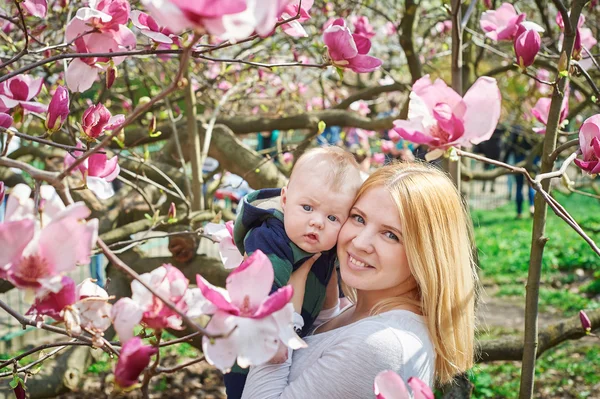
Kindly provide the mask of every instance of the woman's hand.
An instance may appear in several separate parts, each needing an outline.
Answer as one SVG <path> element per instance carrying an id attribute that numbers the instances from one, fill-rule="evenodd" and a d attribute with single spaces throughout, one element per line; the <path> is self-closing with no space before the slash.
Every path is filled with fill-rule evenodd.
<path id="1" fill-rule="evenodd" d="M 302 306 L 304 298 L 306 282 L 308 274 L 310 270 L 316 261 L 321 255 L 321 253 L 317 253 L 310 258 L 301 266 L 297 270 L 293 272 L 290 278 L 289 283 L 293 288 L 293 295 L 291 301 L 293 305 L 295 311 L 300 314 L 302 309 Z"/>

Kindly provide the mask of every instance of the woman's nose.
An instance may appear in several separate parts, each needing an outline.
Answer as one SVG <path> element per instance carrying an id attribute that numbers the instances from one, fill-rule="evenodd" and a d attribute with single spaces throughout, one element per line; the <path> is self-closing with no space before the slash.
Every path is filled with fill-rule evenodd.
<path id="1" fill-rule="evenodd" d="M 363 251 L 367 253 L 372 253 L 374 249 L 372 243 L 372 234 L 367 232 L 366 230 L 362 230 L 353 238 L 352 243 L 357 250 Z"/>

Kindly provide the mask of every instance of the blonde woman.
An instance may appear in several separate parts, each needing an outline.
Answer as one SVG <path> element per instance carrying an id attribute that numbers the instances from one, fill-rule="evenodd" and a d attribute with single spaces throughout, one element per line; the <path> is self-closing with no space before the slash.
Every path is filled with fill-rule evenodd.
<path id="1" fill-rule="evenodd" d="M 374 377 L 382 370 L 394 370 L 406 381 L 413 375 L 431 386 L 435 381 L 444 383 L 472 366 L 474 354 L 474 293 L 476 278 L 472 255 L 472 228 L 469 216 L 455 187 L 443 172 L 426 164 L 415 163 L 387 165 L 373 173 L 364 183 L 358 193 L 348 219 L 339 233 L 337 247 L 342 281 L 353 304 L 336 317 L 321 325 L 305 339 L 309 347 L 288 354 L 288 359 L 283 364 L 272 364 L 251 368 L 243 395 L 244 399 L 302 398 L 372 398 Z M 295 288 L 294 303 L 301 302 L 304 285 L 303 279 L 310 267 L 309 261 L 293 275 L 292 282 Z"/>

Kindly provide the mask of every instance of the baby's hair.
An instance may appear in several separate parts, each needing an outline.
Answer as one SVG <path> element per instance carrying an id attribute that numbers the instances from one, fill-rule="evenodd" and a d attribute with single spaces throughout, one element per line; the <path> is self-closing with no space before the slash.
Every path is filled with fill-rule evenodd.
<path id="1" fill-rule="evenodd" d="M 295 164 L 291 174 L 288 186 L 293 182 L 295 175 L 305 171 L 316 172 L 326 180 L 330 184 L 329 188 L 334 191 L 339 192 L 357 192 L 362 183 L 358 164 L 352 154 L 337 146 L 323 146 L 310 149 L 303 154 Z"/>

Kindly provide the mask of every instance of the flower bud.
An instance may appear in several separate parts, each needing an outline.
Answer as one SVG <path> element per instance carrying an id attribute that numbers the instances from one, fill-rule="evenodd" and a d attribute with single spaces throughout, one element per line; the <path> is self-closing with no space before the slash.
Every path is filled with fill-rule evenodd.
<path id="1" fill-rule="evenodd" d="M 172 201 L 169 207 L 168 214 L 168 218 L 171 219 L 175 219 L 176 217 L 176 207 L 174 203 Z"/>
<path id="2" fill-rule="evenodd" d="M 514 42 L 514 48 L 517 58 L 517 62 L 522 70 L 531 65 L 532 65 L 538 52 L 539 52 L 541 45 L 541 38 L 538 32 L 532 29 L 530 30 L 526 30 L 517 37 Z"/>
<path id="3" fill-rule="evenodd" d="M 582 310 L 579 313 L 579 315 L 582 327 L 586 332 L 587 333 L 591 332 L 591 326 L 592 328 L 591 322 L 589 318 L 586 313 Z"/>
<path id="4" fill-rule="evenodd" d="M 112 66 L 108 68 L 106 72 L 106 86 L 107 88 L 111 88 L 117 76 L 117 69 Z"/>
<path id="5" fill-rule="evenodd" d="M 294 157 L 292 153 L 290 152 L 286 152 L 282 154 L 282 159 L 284 163 L 288 164 L 292 162 L 293 162 Z"/>
<path id="6" fill-rule="evenodd" d="M 151 118 L 151 119 L 148 126 L 148 131 L 151 136 L 155 131 L 156 129 L 156 116 L 153 115 Z"/>
<path id="7" fill-rule="evenodd" d="M 143 344 L 141 338 L 135 337 L 125 342 L 122 348 L 120 356 L 115 369 L 115 383 L 122 389 L 128 388 L 137 383 L 139 375 L 143 372 L 150 362 L 150 357 L 157 353 L 157 348 Z"/>
<path id="8" fill-rule="evenodd" d="M 1 205 L 4 199 L 5 193 L 5 186 L 3 181 L 0 181 L 0 205 Z"/>
<path id="9" fill-rule="evenodd" d="M 9 115 L 5 113 L 0 112 L 0 127 L 7 129 L 14 123 L 13 118 Z"/>
<path id="10" fill-rule="evenodd" d="M 48 107 L 48 111 L 45 123 L 47 131 L 51 134 L 60 129 L 69 114 L 69 94 L 67 89 L 63 86 L 58 86 L 52 97 Z"/>

